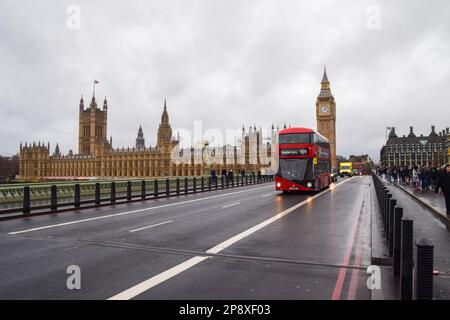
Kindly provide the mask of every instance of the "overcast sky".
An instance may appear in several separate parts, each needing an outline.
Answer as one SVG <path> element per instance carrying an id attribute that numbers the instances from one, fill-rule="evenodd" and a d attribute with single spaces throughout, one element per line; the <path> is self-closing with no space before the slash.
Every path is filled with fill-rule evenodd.
<path id="1" fill-rule="evenodd" d="M 337 105 L 337 153 L 343 155 L 368 153 L 378 161 L 379 151 L 385 140 L 385 127 L 396 126 L 398 134 L 407 134 L 412 124 L 417 134 L 429 134 L 432 123 L 440 130 L 450 126 L 450 6 L 449 0 L 433 1 L 316 1 L 211 0 L 149 1 L 56 1 L 0 0 L 0 154 L 9 155 L 18 153 L 20 141 L 50 141 L 52 150 L 57 141 L 65 154 L 70 148 L 77 152 L 78 120 L 78 105 L 81 93 L 85 96 L 85 105 L 92 95 L 92 82 L 94 78 L 100 81 L 95 95 L 102 100 L 106 95 L 109 103 L 108 136 L 112 134 L 114 147 L 133 146 L 139 126 L 142 125 L 147 145 L 154 145 L 165 96 L 172 128 L 192 129 L 195 120 L 203 120 L 203 128 L 234 128 L 290 124 L 294 126 L 316 127 L 315 104 L 325 63 Z M 76 4 L 81 10 L 80 28 L 76 29 L 68 7 Z"/>

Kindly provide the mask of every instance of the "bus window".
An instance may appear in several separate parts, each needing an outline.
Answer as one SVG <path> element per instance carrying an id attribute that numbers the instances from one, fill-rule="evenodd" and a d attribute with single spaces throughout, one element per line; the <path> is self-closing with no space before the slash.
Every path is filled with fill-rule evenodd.
<path id="1" fill-rule="evenodd" d="M 311 134 L 309 133 L 303 133 L 299 134 L 287 134 L 279 135 L 279 144 L 294 144 L 311 143 Z"/>
<path id="2" fill-rule="evenodd" d="M 314 167 L 312 164 L 312 159 L 280 159 L 280 174 L 283 178 L 295 181 L 311 180 L 314 179 Z"/>

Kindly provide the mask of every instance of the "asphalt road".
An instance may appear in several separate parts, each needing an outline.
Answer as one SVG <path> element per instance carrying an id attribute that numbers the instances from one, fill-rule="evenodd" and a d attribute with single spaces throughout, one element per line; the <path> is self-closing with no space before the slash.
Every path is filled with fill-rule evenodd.
<path id="1" fill-rule="evenodd" d="M 328 190 L 318 194 L 282 194 L 275 191 L 272 183 L 142 202 L 0 222 L 0 299 L 370 299 L 370 292 L 366 286 L 367 277 L 365 270 L 370 263 L 370 229 L 371 177 L 356 177 L 340 181 Z M 69 290 L 65 284 L 69 275 L 65 272 L 70 265 L 80 266 L 81 274 L 81 290 Z"/>

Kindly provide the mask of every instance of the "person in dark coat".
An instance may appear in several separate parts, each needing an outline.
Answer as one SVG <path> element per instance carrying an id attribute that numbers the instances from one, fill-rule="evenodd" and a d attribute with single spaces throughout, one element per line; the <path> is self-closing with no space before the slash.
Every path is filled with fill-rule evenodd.
<path id="1" fill-rule="evenodd" d="M 215 183 L 216 181 L 216 172 L 214 168 L 211 170 L 211 177 L 212 183 Z"/>
<path id="2" fill-rule="evenodd" d="M 435 167 L 433 166 L 431 169 L 430 173 L 431 183 L 431 187 L 435 189 L 437 180 L 439 176 L 439 170 Z"/>
<path id="3" fill-rule="evenodd" d="M 439 191 L 439 189 L 441 189 L 444 195 L 446 206 L 446 210 L 447 216 L 450 216 L 450 165 L 446 165 L 443 172 L 442 172 L 437 180 L 435 191 L 437 194 Z"/>
<path id="4" fill-rule="evenodd" d="M 234 177 L 234 175 L 233 170 L 230 170 L 228 174 L 228 181 L 229 183 L 233 183 Z"/>

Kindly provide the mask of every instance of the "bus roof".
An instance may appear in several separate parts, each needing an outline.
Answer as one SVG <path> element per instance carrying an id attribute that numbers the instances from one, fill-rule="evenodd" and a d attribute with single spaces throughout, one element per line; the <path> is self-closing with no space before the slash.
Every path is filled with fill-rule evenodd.
<path id="1" fill-rule="evenodd" d="M 290 128 L 284 129 L 279 131 L 279 134 L 287 134 L 304 133 L 312 133 L 316 132 L 312 129 L 308 128 L 294 127 L 296 128 Z"/>
<path id="2" fill-rule="evenodd" d="M 310 128 L 295 127 L 293 128 L 289 128 L 281 130 L 280 130 L 278 134 L 280 135 L 287 134 L 295 134 L 310 133 L 314 133 L 319 136 L 323 138 L 324 140 L 328 142 L 329 141 L 326 137 L 314 130 Z"/>

